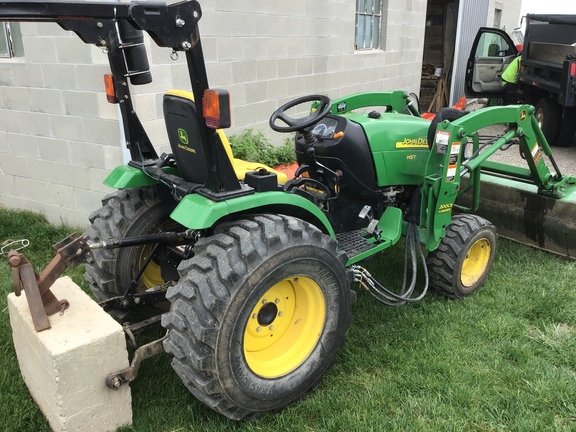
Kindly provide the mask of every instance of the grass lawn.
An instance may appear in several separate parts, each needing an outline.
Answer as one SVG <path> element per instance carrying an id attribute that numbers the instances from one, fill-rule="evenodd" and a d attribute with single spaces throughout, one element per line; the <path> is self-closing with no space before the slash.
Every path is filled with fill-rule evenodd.
<path id="1" fill-rule="evenodd" d="M 395 308 L 383 307 L 361 289 L 353 309 L 354 322 L 348 333 L 347 345 L 339 352 L 334 368 L 326 374 L 322 385 L 303 400 L 291 405 L 278 415 L 269 415 L 255 423 L 233 423 L 202 405 L 191 396 L 171 369 L 169 356 L 164 354 L 143 363 L 138 378 L 132 385 L 134 425 L 121 431 L 414 431 L 576 431 L 576 263 L 501 239 L 494 268 L 484 288 L 466 300 L 451 301 L 431 293 L 421 303 Z M 21 378 L 12 344 L 6 296 L 11 290 L 10 273 L 6 262 L 0 265 L 0 431 L 49 431 L 49 426 L 32 400 Z M 51 244 L 69 234 L 72 228 L 49 226 L 40 216 L 23 212 L 11 212 L 0 208 L 0 240 L 28 238 L 32 244 L 23 252 L 39 270 L 52 258 Z M 391 287 L 400 283 L 403 253 L 397 246 L 365 264 L 372 274 Z M 82 268 L 68 274 L 82 285 Z M 146 338 L 160 337 L 158 331 Z"/>

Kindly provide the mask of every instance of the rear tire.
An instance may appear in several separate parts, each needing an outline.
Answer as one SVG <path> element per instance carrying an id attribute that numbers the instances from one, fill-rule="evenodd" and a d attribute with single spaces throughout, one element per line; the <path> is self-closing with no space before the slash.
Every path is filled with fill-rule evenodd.
<path id="1" fill-rule="evenodd" d="M 162 325 L 169 330 L 164 346 L 167 352 L 173 354 L 172 366 L 189 390 L 205 405 L 233 420 L 255 419 L 271 411 L 277 412 L 290 403 L 301 398 L 318 385 L 324 372 L 333 364 L 337 351 L 344 342 L 345 332 L 351 321 L 350 306 L 353 297 L 345 267 L 346 255 L 336 250 L 336 242 L 312 225 L 296 218 L 279 215 L 261 215 L 218 226 L 216 235 L 199 241 L 195 247 L 195 256 L 179 265 L 181 280 L 168 290 L 168 298 L 172 303 L 170 311 L 162 317 Z"/>
<path id="2" fill-rule="evenodd" d="M 161 201 L 158 195 L 157 187 L 146 187 L 120 190 L 106 196 L 102 200 L 102 207 L 90 215 L 91 227 L 83 234 L 90 243 L 113 238 L 121 238 L 156 233 L 163 230 L 180 226 L 169 218 L 173 206 L 167 205 Z M 93 261 L 85 265 L 85 278 L 97 299 L 103 301 L 125 293 L 153 245 L 145 245 L 115 249 L 93 249 Z M 167 282 L 161 277 L 161 266 L 165 264 L 153 260 L 145 270 L 138 284 L 137 293 L 156 286 L 163 285 Z M 117 318 L 125 320 L 134 319 L 144 319 L 162 312 L 169 306 L 165 303 L 162 307 L 140 306 L 137 312 L 125 313 L 113 313 Z"/>
<path id="3" fill-rule="evenodd" d="M 561 114 L 561 109 L 559 104 L 551 98 L 546 97 L 539 100 L 535 107 L 535 116 L 546 139 L 550 145 L 556 145 L 556 140 L 560 126 Z"/>
<path id="4" fill-rule="evenodd" d="M 430 253 L 427 259 L 430 281 L 430 287 L 440 294 L 453 298 L 463 298 L 471 294 L 482 286 L 490 271 L 495 257 L 497 238 L 494 226 L 486 220 L 476 215 L 455 215 L 446 230 L 446 234 L 440 243 L 437 249 Z"/>

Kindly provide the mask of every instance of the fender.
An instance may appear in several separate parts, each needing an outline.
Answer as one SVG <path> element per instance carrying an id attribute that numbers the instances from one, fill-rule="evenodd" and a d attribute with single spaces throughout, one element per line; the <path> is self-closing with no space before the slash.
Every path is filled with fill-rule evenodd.
<path id="1" fill-rule="evenodd" d="M 122 165 L 116 167 L 106 178 L 103 182 L 106 186 L 118 189 L 122 189 L 149 186 L 159 184 L 159 182 L 146 174 L 141 169 L 128 165 Z M 179 175 L 178 170 L 173 167 L 167 167 L 163 170 L 167 173 L 175 175 Z"/>
<path id="2" fill-rule="evenodd" d="M 293 194 L 280 191 L 262 192 L 223 201 L 216 202 L 197 194 L 186 195 L 170 215 L 173 220 L 190 229 L 202 230 L 212 227 L 221 219 L 230 215 L 246 213 L 259 213 L 268 212 L 279 213 L 294 216 L 312 223 L 325 233 L 335 238 L 335 233 L 329 221 L 320 209 L 305 198 Z"/>

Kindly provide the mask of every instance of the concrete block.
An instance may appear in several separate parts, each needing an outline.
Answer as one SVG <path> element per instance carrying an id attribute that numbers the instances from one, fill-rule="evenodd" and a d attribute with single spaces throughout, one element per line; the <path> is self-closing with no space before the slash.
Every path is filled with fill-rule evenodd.
<path id="1" fill-rule="evenodd" d="M 268 57 L 267 47 L 267 43 L 266 38 L 246 38 L 244 48 L 244 58 L 248 60 L 264 59 Z"/>
<path id="2" fill-rule="evenodd" d="M 33 136 L 22 134 L 6 133 L 6 141 L 10 148 L 10 152 L 14 155 L 27 157 L 30 158 L 39 158 L 38 143 L 37 138 Z"/>
<path id="3" fill-rule="evenodd" d="M 268 96 L 269 99 L 277 99 L 284 98 L 288 96 L 287 89 L 287 79 L 274 79 L 276 80 L 271 80 L 267 82 L 267 86 Z"/>
<path id="4" fill-rule="evenodd" d="M 235 38 L 231 39 L 217 39 L 217 51 L 218 61 L 226 61 L 241 60 L 243 57 L 243 48 L 244 42 L 243 38 Z"/>
<path id="5" fill-rule="evenodd" d="M 0 109 L 0 130 L 8 132 L 21 133 L 20 116 L 20 112 L 16 111 Z"/>
<path id="6" fill-rule="evenodd" d="M 55 114 L 63 114 L 64 112 L 62 98 L 62 94 L 61 90 L 49 89 L 30 88 L 30 98 L 32 105 L 32 110 L 36 112 Z"/>
<path id="7" fill-rule="evenodd" d="M 22 125 L 21 129 L 23 134 L 26 134 L 31 136 L 48 137 L 52 136 L 53 132 L 49 114 L 41 113 L 25 112 L 21 112 L 20 115 Z"/>
<path id="8" fill-rule="evenodd" d="M 101 207 L 101 201 L 104 195 L 102 193 L 89 190 L 85 189 L 75 189 L 75 201 L 76 209 L 89 214 L 93 212 L 97 209 Z M 88 221 L 87 216 L 83 223 L 83 226 Z"/>
<path id="9" fill-rule="evenodd" d="M 64 33 L 65 36 L 61 37 L 55 37 L 56 51 L 59 64 L 65 63 L 74 64 L 92 64 L 92 57 L 90 51 L 86 49 L 85 44 L 77 37 L 70 37 Z M 62 78 L 66 80 L 67 76 Z"/>
<path id="10" fill-rule="evenodd" d="M 44 82 L 41 65 L 36 64 L 32 64 L 24 63 L 24 68 L 18 67 L 19 68 L 14 67 L 11 71 L 12 82 L 14 86 L 31 87 L 44 87 Z M 10 64 L 15 66 L 15 63 Z"/>
<path id="11" fill-rule="evenodd" d="M 121 146 L 121 138 L 118 119 L 109 119 L 87 118 L 82 119 L 83 129 L 84 132 L 83 139 L 90 143 L 101 144 L 108 146 Z M 73 158 L 71 162 L 75 162 Z"/>
<path id="12" fill-rule="evenodd" d="M 247 99 L 246 84 L 244 83 L 240 83 L 238 84 L 231 84 L 224 87 L 230 92 L 231 102 L 231 106 L 240 105 L 245 104 Z M 236 120 L 232 116 L 232 122 L 235 127 L 236 125 Z"/>
<path id="13" fill-rule="evenodd" d="M 0 153 L 10 153 L 10 146 L 7 139 L 7 133 L 3 131 L 0 131 Z"/>
<path id="14" fill-rule="evenodd" d="M 246 84 L 246 102 L 249 103 L 261 102 L 268 99 L 267 82 L 252 82 Z"/>
<path id="15" fill-rule="evenodd" d="M 29 111 L 31 107 L 30 96 L 30 89 L 23 87 L 1 87 L 0 92 L 1 108 L 3 108 L 12 110 Z"/>
<path id="16" fill-rule="evenodd" d="M 232 69 L 233 74 L 232 74 L 234 82 L 244 82 L 244 83 L 256 81 L 256 65 L 254 61 L 243 61 L 239 62 L 234 62 Z"/>
<path id="17" fill-rule="evenodd" d="M 108 65 L 75 65 L 74 69 L 76 77 L 77 89 L 84 91 L 89 91 L 103 94 L 105 89 L 104 84 L 104 74 L 110 74 L 110 69 Z M 71 65 L 64 65 L 63 67 L 71 68 Z"/>
<path id="18" fill-rule="evenodd" d="M 124 386 L 117 390 L 109 390 L 104 383 L 108 374 L 124 368 L 129 365 L 124 335 L 121 326 L 108 315 L 69 278 L 59 278 L 52 289 L 58 299 L 66 298 L 70 303 L 69 309 L 62 315 L 57 314 L 49 317 L 52 328 L 38 333 L 34 329 L 25 294 L 18 298 L 12 292 L 7 298 L 15 348 L 23 378 L 32 396 L 46 417 L 54 431 L 112 431 L 121 426 L 132 424 L 131 396 L 129 386 Z"/>
<path id="19" fill-rule="evenodd" d="M 82 125 L 82 118 L 77 116 L 69 115 L 71 116 L 65 116 L 49 115 L 50 127 L 54 138 L 76 141 L 83 141 L 84 135 Z"/>
<path id="20" fill-rule="evenodd" d="M 256 61 L 257 82 L 258 81 L 274 79 L 278 77 L 278 59 L 265 59 Z"/>
<path id="21" fill-rule="evenodd" d="M 42 37 L 40 44 L 40 39 L 36 36 L 23 36 L 24 51 L 26 56 L 26 61 L 30 63 L 56 63 L 58 62 L 56 54 L 56 50 L 54 37 Z"/>
<path id="22" fill-rule="evenodd" d="M 296 66 L 297 75 L 299 76 L 312 74 L 313 68 L 313 59 L 309 57 L 305 57 L 307 58 L 300 58 L 296 59 Z"/>
<path id="23" fill-rule="evenodd" d="M 288 58 L 284 59 L 277 59 L 278 65 L 278 78 L 283 78 L 292 77 L 296 76 L 296 58 Z"/>
<path id="24" fill-rule="evenodd" d="M 45 64 L 37 67 L 41 69 L 46 89 L 49 88 L 63 90 L 78 90 L 76 71 L 76 67 L 74 65 L 66 64 Z M 83 90 L 92 90 L 83 82 L 80 88 Z M 83 76 L 88 72 L 83 69 L 77 73 Z M 104 88 L 101 82 L 100 89 Z M 87 69 L 89 67 L 82 66 Z"/>
<path id="25" fill-rule="evenodd" d="M 221 86 L 228 85 L 233 83 L 232 76 L 232 62 L 218 62 L 214 63 L 210 63 L 206 65 L 208 75 L 210 78 L 210 82 L 215 86 Z"/>
<path id="26" fill-rule="evenodd" d="M 70 160 L 68 152 L 68 145 L 67 141 L 63 140 L 56 139 L 43 137 L 38 137 L 38 146 L 39 156 L 41 159 L 60 163 L 65 164 L 69 164 Z"/>
<path id="27" fill-rule="evenodd" d="M 65 114 L 72 116 L 76 116 L 96 118 L 99 118 L 98 99 L 99 97 L 103 97 L 102 93 L 79 91 L 66 91 L 63 95 Z"/>
<path id="28" fill-rule="evenodd" d="M 83 142 L 69 142 L 69 153 L 71 162 L 73 165 L 92 168 L 105 168 L 104 163 L 103 146 L 98 144 L 90 144 Z"/>
<path id="29" fill-rule="evenodd" d="M 27 177 L 29 174 L 27 162 L 27 158 L 23 157 L 16 156 L 11 154 L 4 154 L 0 162 L 0 166 L 4 174 L 23 177 Z"/>

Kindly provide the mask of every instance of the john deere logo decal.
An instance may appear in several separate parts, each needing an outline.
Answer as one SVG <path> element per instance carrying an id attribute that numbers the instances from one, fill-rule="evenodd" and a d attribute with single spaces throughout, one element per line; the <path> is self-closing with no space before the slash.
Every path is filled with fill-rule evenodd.
<path id="1" fill-rule="evenodd" d="M 523 110 L 520 115 L 520 121 L 524 121 L 527 115 L 526 111 L 524 110 Z"/>
<path id="2" fill-rule="evenodd" d="M 180 128 L 178 130 L 178 136 L 179 140 L 182 144 L 187 145 L 189 144 L 189 141 L 187 133 L 184 129 Z"/>

